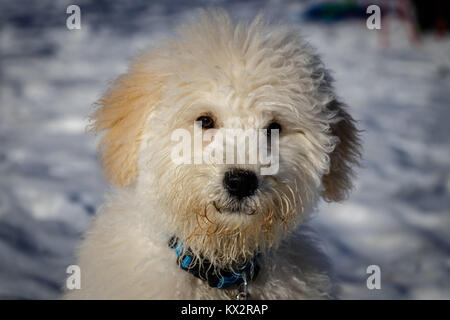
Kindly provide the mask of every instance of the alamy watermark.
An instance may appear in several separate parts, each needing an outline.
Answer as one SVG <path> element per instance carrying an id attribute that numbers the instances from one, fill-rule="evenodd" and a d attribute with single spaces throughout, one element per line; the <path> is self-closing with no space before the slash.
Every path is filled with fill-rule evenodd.
<path id="1" fill-rule="evenodd" d="M 70 275 L 66 278 L 66 288 L 69 290 L 77 290 L 81 289 L 81 268 L 77 265 L 69 265 L 66 270 L 66 273 Z"/>
<path id="2" fill-rule="evenodd" d="M 366 270 L 366 273 L 371 275 L 367 278 L 366 285 L 369 290 L 379 289 L 378 290 L 382 289 L 381 288 L 381 270 L 379 266 L 377 265 L 369 265 Z"/>
<path id="3" fill-rule="evenodd" d="M 69 30 L 77 30 L 81 29 L 81 10 L 79 6 L 73 4 L 68 6 L 66 10 L 66 14 L 71 14 L 66 20 L 66 25 Z M 367 6 L 366 13 L 371 15 L 366 19 L 366 25 L 369 30 L 377 30 L 381 29 L 381 8 L 377 5 L 372 5 Z"/>
<path id="4" fill-rule="evenodd" d="M 260 175 L 273 175 L 277 173 L 279 168 L 279 129 L 274 129 L 270 130 L 262 129 L 210 129 L 203 131 L 201 128 L 201 122 L 196 121 L 194 125 L 193 138 L 190 131 L 186 129 L 176 129 L 171 136 L 171 140 L 178 143 L 172 148 L 171 155 L 171 159 L 176 165 L 183 164 L 212 164 L 216 165 L 227 164 L 243 164 L 260 165 Z M 206 147 L 202 147 L 204 143 L 207 143 Z"/>
<path id="5" fill-rule="evenodd" d="M 381 10 L 379 6 L 377 5 L 371 5 L 367 7 L 366 12 L 368 14 L 372 14 L 367 18 L 366 23 L 366 25 L 369 30 L 374 30 L 374 29 L 378 30 L 381 29 Z"/>
<path id="6" fill-rule="evenodd" d="M 77 30 L 81 29 L 81 10 L 79 6 L 77 5 L 69 5 L 66 10 L 66 13 L 71 15 L 66 19 L 66 27 L 70 30 Z"/>

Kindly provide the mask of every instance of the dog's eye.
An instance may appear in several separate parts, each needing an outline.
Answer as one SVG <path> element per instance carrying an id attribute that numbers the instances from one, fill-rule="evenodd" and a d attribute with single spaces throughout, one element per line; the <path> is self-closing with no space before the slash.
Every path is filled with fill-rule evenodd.
<path id="1" fill-rule="evenodd" d="M 205 129 L 209 129 L 214 128 L 215 124 L 213 119 L 209 116 L 200 116 L 195 120 L 201 122 L 202 128 Z"/>
<path id="2" fill-rule="evenodd" d="M 272 122 L 272 124 L 271 122 L 267 128 L 267 133 L 270 137 L 271 133 L 271 130 L 278 130 L 280 134 L 282 129 L 280 124 L 276 122 Z"/>

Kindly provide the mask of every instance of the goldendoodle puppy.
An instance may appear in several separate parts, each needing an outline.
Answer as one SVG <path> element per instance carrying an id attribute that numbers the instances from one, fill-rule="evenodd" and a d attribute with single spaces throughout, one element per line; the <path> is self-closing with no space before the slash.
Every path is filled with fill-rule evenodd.
<path id="1" fill-rule="evenodd" d="M 351 188 L 352 167 L 358 163 L 360 152 L 358 133 L 354 121 L 336 97 L 330 75 L 313 49 L 292 28 L 268 23 L 260 16 L 250 23 L 233 23 L 227 14 L 221 11 L 200 12 L 197 20 L 179 28 L 176 36 L 148 50 L 132 63 L 127 73 L 119 77 L 98 103 L 92 118 L 92 131 L 102 134 L 100 149 L 104 171 L 113 186 L 105 203 L 100 209 L 79 251 L 77 264 L 81 267 L 81 289 L 67 291 L 65 298 L 134 299 L 281 299 L 328 298 L 333 296 L 333 286 L 324 264 L 325 258 L 311 241 L 312 235 L 299 228 L 300 223 L 314 208 L 321 197 L 327 201 L 341 201 Z"/>

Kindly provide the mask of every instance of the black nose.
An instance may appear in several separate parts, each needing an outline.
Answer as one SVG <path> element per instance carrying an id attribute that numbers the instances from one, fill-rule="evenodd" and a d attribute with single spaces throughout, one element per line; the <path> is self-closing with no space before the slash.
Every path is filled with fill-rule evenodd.
<path id="1" fill-rule="evenodd" d="M 233 196 L 239 199 L 250 196 L 254 194 L 258 186 L 258 179 L 255 173 L 251 171 L 247 170 L 239 169 L 233 169 L 225 173 L 223 182 L 225 187 L 231 196 Z"/>

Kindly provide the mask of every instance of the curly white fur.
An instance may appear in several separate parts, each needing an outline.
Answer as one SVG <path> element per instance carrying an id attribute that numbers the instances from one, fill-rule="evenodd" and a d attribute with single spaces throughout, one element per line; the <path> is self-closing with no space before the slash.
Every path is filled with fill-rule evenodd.
<path id="1" fill-rule="evenodd" d="M 258 251 L 263 252 L 260 276 L 250 284 L 251 297 L 273 299 L 331 298 L 333 287 L 324 266 L 326 260 L 313 243 L 311 235 L 298 228 L 299 224 L 313 209 L 321 196 L 328 201 L 340 201 L 351 187 L 350 179 L 359 151 L 357 132 L 352 119 L 335 97 L 329 74 L 314 51 L 299 35 L 297 30 L 282 26 L 268 24 L 259 16 L 250 24 L 233 24 L 228 15 L 221 11 L 201 12 L 199 21 L 179 27 L 177 36 L 146 52 L 132 64 L 128 73 L 120 77 L 98 103 L 98 107 L 92 117 L 94 132 L 104 132 L 100 146 L 105 172 L 115 186 L 99 212 L 79 252 L 79 263 L 82 274 L 82 289 L 67 292 L 66 298 L 195 299 L 231 298 L 236 294 L 235 290 L 210 289 L 207 284 L 179 268 L 174 252 L 166 245 L 170 235 L 176 235 L 201 259 L 206 258 L 219 267 L 230 266 L 250 258 Z M 169 156 L 174 145 L 170 135 L 177 127 L 192 131 L 195 119 L 204 114 L 212 115 L 218 128 L 265 128 L 273 120 L 281 124 L 280 145 L 280 170 L 273 176 L 258 176 L 259 189 L 244 205 L 253 214 L 220 212 L 217 207 L 226 207 L 230 200 L 222 182 L 225 170 L 238 167 L 259 172 L 260 164 L 248 165 L 189 164 L 175 165 Z"/>

